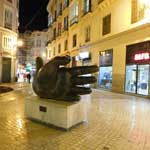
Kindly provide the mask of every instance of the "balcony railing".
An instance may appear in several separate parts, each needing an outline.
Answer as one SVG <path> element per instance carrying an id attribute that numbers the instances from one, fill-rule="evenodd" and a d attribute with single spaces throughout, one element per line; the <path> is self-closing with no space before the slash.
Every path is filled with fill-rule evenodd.
<path id="1" fill-rule="evenodd" d="M 78 23 L 78 16 L 73 17 L 70 21 L 70 26 L 71 26 L 76 23 Z"/>
<path id="2" fill-rule="evenodd" d="M 90 6 L 88 10 L 83 10 L 83 16 L 87 14 L 92 12 L 92 10 Z"/>

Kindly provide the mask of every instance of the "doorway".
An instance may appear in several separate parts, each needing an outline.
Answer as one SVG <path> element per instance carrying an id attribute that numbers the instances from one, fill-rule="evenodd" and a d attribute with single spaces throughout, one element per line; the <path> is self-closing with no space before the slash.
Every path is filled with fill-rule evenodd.
<path id="1" fill-rule="evenodd" d="M 132 93 L 141 95 L 148 96 L 149 84 L 150 67 L 150 65 L 148 64 L 144 65 L 130 65 L 126 66 L 126 76 L 125 91 L 129 93 Z"/>
<path id="2" fill-rule="evenodd" d="M 2 82 L 10 82 L 11 80 L 11 58 L 9 58 L 3 57 L 2 60 Z"/>

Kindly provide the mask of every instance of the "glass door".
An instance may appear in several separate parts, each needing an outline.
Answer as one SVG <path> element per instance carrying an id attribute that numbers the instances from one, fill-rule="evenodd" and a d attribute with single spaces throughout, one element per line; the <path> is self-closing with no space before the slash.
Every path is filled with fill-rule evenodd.
<path id="1" fill-rule="evenodd" d="M 148 83 L 149 77 L 149 65 L 148 64 L 146 65 L 138 65 L 138 71 L 137 86 L 137 94 L 139 94 L 147 96 L 148 94 L 149 84 L 148 86 L 149 81 Z"/>
<path id="2" fill-rule="evenodd" d="M 126 68 L 126 78 L 125 91 L 131 93 L 136 93 L 136 85 L 137 81 L 136 83 L 137 77 L 137 65 L 128 65 Z"/>

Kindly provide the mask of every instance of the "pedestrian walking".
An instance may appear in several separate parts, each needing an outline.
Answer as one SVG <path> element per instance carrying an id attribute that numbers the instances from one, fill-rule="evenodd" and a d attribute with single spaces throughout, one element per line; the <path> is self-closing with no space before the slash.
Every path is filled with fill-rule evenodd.
<path id="1" fill-rule="evenodd" d="M 28 83 L 30 83 L 31 77 L 30 71 L 27 75 L 27 79 Z"/>

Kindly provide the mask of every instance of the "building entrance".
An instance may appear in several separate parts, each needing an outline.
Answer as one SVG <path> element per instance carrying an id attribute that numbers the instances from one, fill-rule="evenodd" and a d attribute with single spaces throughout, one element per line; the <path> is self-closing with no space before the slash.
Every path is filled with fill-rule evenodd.
<path id="1" fill-rule="evenodd" d="M 126 92 L 131 93 L 132 93 L 148 96 L 149 84 L 148 86 L 149 82 L 150 66 L 150 65 L 146 64 L 148 65 L 128 65 L 126 68 L 126 83 L 125 88 Z"/>
<path id="2" fill-rule="evenodd" d="M 148 97 L 149 97 L 150 93 L 150 41 L 146 41 L 144 42 L 143 42 L 127 46 L 126 57 L 126 77 L 125 88 L 125 92 L 138 94 L 141 95 Z"/>

